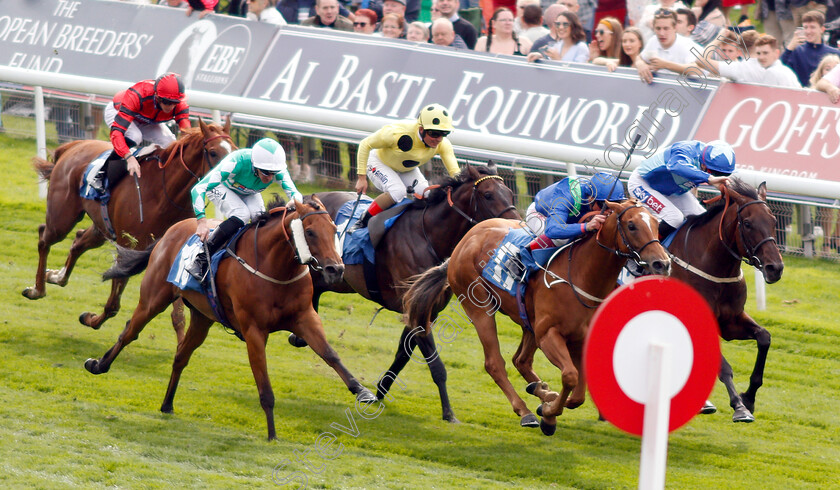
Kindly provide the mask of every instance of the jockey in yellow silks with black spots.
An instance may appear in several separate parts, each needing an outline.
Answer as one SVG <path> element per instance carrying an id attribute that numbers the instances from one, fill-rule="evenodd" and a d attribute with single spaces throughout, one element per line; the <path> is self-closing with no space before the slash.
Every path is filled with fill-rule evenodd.
<path id="1" fill-rule="evenodd" d="M 367 181 L 369 177 L 376 188 L 382 192 L 349 232 L 366 225 L 370 218 L 405 198 L 407 194 L 407 187 L 415 182 L 413 191 L 421 196 L 429 185 L 419 168 L 420 165 L 428 162 L 436 155 L 440 156 L 449 175 L 454 177 L 460 172 L 450 141 L 445 137 L 453 130 L 451 117 L 447 109 L 439 104 L 431 104 L 422 108 L 417 121 L 389 124 L 360 142 L 357 156 L 358 178 L 355 187 L 357 193 L 366 193 L 368 185 Z"/>

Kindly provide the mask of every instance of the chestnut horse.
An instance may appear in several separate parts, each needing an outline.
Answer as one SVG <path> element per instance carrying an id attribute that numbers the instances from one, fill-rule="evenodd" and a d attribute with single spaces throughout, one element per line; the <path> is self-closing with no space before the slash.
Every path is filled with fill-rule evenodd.
<path id="1" fill-rule="evenodd" d="M 164 149 L 159 149 L 144 159 L 138 192 L 133 178 L 127 176 L 111 189 L 111 196 L 105 217 L 99 202 L 81 198 L 79 191 L 87 165 L 97 156 L 111 148 L 110 142 L 95 140 L 84 140 L 65 143 L 55 150 L 54 163 L 38 158 L 34 159 L 35 168 L 42 178 L 49 181 L 47 199 L 46 222 L 40 226 L 38 246 L 39 258 L 34 287 L 27 287 L 21 294 L 30 299 L 39 299 L 46 295 L 45 282 L 65 286 L 79 257 L 86 251 L 100 246 L 108 239 L 115 241 L 118 246 L 144 249 L 176 222 L 194 216 L 190 194 L 193 185 L 232 150 L 236 149 L 229 136 L 230 122 L 229 117 L 224 127 L 199 121 L 199 128 L 183 131 L 181 138 Z M 101 314 L 86 312 L 79 316 L 81 324 L 97 329 L 119 311 L 121 295 L 128 279 L 114 279 L 112 285 L 110 295 Z M 51 246 L 63 240 L 86 213 L 93 222 L 93 226 L 77 232 L 64 266 L 59 270 L 47 270 L 47 259 Z M 183 333 L 183 310 L 179 308 L 173 311 L 173 322 L 180 341 Z"/>
<path id="2" fill-rule="evenodd" d="M 776 220 L 766 202 L 766 187 L 764 182 L 756 189 L 737 179 L 732 179 L 729 187 L 721 186 L 721 195 L 705 202 L 717 204 L 701 215 L 690 217 L 677 233 L 669 247 L 674 265 L 671 276 L 689 284 L 705 298 L 717 318 L 720 334 L 724 340 L 756 340 L 757 354 L 748 389 L 740 395 L 734 385 L 732 368 L 723 357 L 718 378 L 726 387 L 734 413 L 733 422 L 752 422 L 756 392 L 763 382 L 763 373 L 771 339 L 769 332 L 758 324 L 744 311 L 748 290 L 741 269 L 741 260 L 761 271 L 766 282 L 772 284 L 781 278 L 784 266 L 775 238 Z"/>
<path id="3" fill-rule="evenodd" d="M 540 397 L 542 403 L 536 413 L 542 417 L 539 426 L 546 435 L 554 434 L 557 418 L 566 406 L 573 410 L 585 401 L 585 378 L 582 372 L 582 353 L 589 322 L 596 308 L 613 289 L 620 272 L 628 258 L 635 258 L 653 273 L 668 275 L 671 262 L 658 240 L 658 222 L 639 202 L 630 200 L 620 203 L 606 202 L 608 216 L 598 233 L 589 233 L 556 252 L 543 271 L 531 274 L 524 299 L 525 309 L 532 331 L 521 318 L 516 298 L 482 278 L 483 268 L 510 229 L 520 227 L 518 222 L 496 219 L 481 223 L 468 232 L 455 249 L 448 261 L 412 279 L 404 299 L 410 325 L 431 329 L 430 311 L 437 311 L 448 302 L 451 293 L 463 299 L 461 305 L 478 333 L 485 355 L 485 368 L 509 400 L 523 427 L 537 427 L 537 419 L 516 392 L 508 378 L 498 339 L 495 312 L 500 311 L 522 326 L 523 337 L 513 359 L 514 365 L 528 383 L 528 392 Z M 538 347 L 562 373 L 562 393 L 549 391 L 548 386 L 532 369 L 533 357 Z"/>
<path id="4" fill-rule="evenodd" d="M 496 173 L 496 167 L 491 163 L 488 167 L 466 165 L 457 177 L 444 179 L 438 183 L 439 187 L 431 190 L 427 198 L 415 201 L 394 224 L 377 246 L 375 270 L 380 296 L 373 298 L 367 288 L 362 265 L 347 265 L 343 283 L 328 285 L 314 273 L 315 291 L 313 301 L 317 311 L 320 294 L 329 291 L 343 293 L 357 293 L 380 304 L 391 311 L 402 313 L 403 281 L 440 263 L 450 255 L 458 242 L 475 223 L 486 219 L 498 217 L 518 218 L 513 201 L 513 193 Z M 428 364 L 434 382 L 438 388 L 442 407 L 442 419 L 457 423 L 448 398 L 445 367 L 437 352 L 433 336 L 417 335 L 417 331 L 404 327 L 393 363 L 378 383 L 377 398 L 384 399 L 394 381 L 411 357 L 416 346 L 425 357 L 421 362 Z M 356 198 L 356 194 L 345 192 L 318 193 L 333 218 L 343 204 Z M 297 347 L 306 346 L 300 340 L 290 336 L 290 342 Z M 433 319 L 442 310 L 431 311 Z"/>
<path id="5" fill-rule="evenodd" d="M 326 339 L 320 318 L 312 306 L 312 283 L 307 266 L 319 268 L 325 281 L 335 282 L 341 279 L 344 267 L 335 245 L 335 225 L 317 198 L 308 198 L 302 203 L 296 201 L 294 208 L 276 207 L 256 221 L 241 235 L 235 250 L 238 260 L 223 260 L 219 263 L 216 280 L 218 300 L 230 325 L 245 339 L 251 368 L 258 388 L 260 404 L 266 415 L 269 440 L 276 438 L 273 411 L 275 400 L 268 376 L 265 349 L 269 333 L 283 329 L 291 331 L 305 340 L 320 357 L 337 372 L 348 388 L 360 402 L 367 403 L 375 400 L 373 394 L 361 385 L 345 367 Z M 163 311 L 178 297 L 183 297 L 190 310 L 190 324 L 183 341 L 179 343 L 175 356 L 170 381 L 160 410 L 165 413 L 172 413 L 175 393 L 180 377 L 192 354 L 204 341 L 216 317 L 205 294 L 194 291 L 183 291 L 167 281 L 167 276 L 183 244 L 195 233 L 196 225 L 195 218 L 175 224 L 152 248 L 141 251 L 120 248 L 116 264 L 105 274 L 105 278 L 128 278 L 149 266 L 141 283 L 139 304 L 114 346 L 100 359 L 87 359 L 84 367 L 93 374 L 106 373 L 122 349 L 135 340 L 146 324 Z M 296 221 L 302 224 L 303 232 L 293 233 Z M 299 257 L 312 255 L 306 264 L 302 264 Z"/>

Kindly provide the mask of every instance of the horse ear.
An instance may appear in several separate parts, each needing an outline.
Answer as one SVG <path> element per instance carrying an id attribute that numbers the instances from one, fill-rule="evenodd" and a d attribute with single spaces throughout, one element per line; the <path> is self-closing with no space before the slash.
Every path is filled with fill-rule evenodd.
<path id="1" fill-rule="evenodd" d="M 225 119 L 225 123 L 223 129 L 226 134 L 230 134 L 231 126 L 231 113 L 228 113 Z"/>
<path id="2" fill-rule="evenodd" d="M 761 200 L 766 201 L 766 196 L 767 190 L 766 185 L 766 181 L 765 181 L 758 185 L 757 192 L 758 196 Z"/>
<path id="3" fill-rule="evenodd" d="M 199 126 L 203 134 L 206 134 L 208 126 L 207 128 L 206 122 L 205 124 L 203 120 L 199 115 L 198 119 L 199 123 Z"/>
<path id="4" fill-rule="evenodd" d="M 494 173 L 498 173 L 497 170 L 497 166 L 494 160 L 489 160 L 487 165 L 488 169 L 492 171 Z"/>

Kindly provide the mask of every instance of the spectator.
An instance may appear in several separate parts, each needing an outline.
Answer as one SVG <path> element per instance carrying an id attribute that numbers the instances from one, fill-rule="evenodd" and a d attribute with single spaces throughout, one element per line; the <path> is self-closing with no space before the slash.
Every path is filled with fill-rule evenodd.
<path id="1" fill-rule="evenodd" d="M 421 0 L 407 0 L 405 10 L 404 17 L 406 24 L 419 20 L 421 11 Z"/>
<path id="2" fill-rule="evenodd" d="M 184 9 L 189 7 L 189 3 L 185 0 L 159 0 L 157 3 L 160 5 L 166 6 L 174 8 L 180 8 Z"/>
<path id="3" fill-rule="evenodd" d="M 712 68 L 719 75 L 740 83 L 757 83 L 776 86 L 794 88 L 801 88 L 795 74 L 786 66 L 779 61 L 780 53 L 777 40 L 769 35 L 764 35 L 756 43 L 756 56 L 743 61 L 727 62 L 721 62 L 716 60 L 708 59 L 695 63 L 699 68 L 704 69 Z"/>
<path id="4" fill-rule="evenodd" d="M 310 17 L 302 22 L 301 25 L 322 28 L 328 28 L 343 31 L 348 31 L 352 32 L 354 29 L 353 22 L 346 17 L 339 14 L 339 7 L 338 0 L 316 0 L 315 7 L 316 15 Z"/>
<path id="5" fill-rule="evenodd" d="M 622 39 L 622 49 L 617 62 L 610 61 L 606 64 L 608 71 L 613 72 L 618 66 L 627 67 L 632 67 L 644 48 L 644 41 L 640 30 L 635 27 L 629 27 L 623 32 Z"/>
<path id="6" fill-rule="evenodd" d="M 386 38 L 398 39 L 403 38 L 405 31 L 405 22 L 402 16 L 392 13 L 385 13 L 380 24 L 382 36 Z"/>
<path id="7" fill-rule="evenodd" d="M 519 34 L 518 32 L 519 37 L 528 39 L 532 43 L 541 37 L 545 36 L 549 31 L 549 29 L 543 26 L 543 17 L 542 8 L 536 5 L 528 5 L 523 10 L 522 18 L 520 19 L 523 29 Z"/>
<path id="8" fill-rule="evenodd" d="M 406 40 L 419 43 L 427 43 L 430 38 L 430 34 L 429 29 L 426 24 L 420 21 L 414 21 L 408 25 L 406 36 Z"/>
<path id="9" fill-rule="evenodd" d="M 822 13 L 815 11 L 806 13 L 802 18 L 803 29 L 797 31 L 792 38 L 781 58 L 782 62 L 793 70 L 802 86 L 808 86 L 810 76 L 817 67 L 822 58 L 828 54 L 840 54 L 840 50 L 823 44 L 822 37 L 825 30 L 825 19 Z"/>
<path id="10" fill-rule="evenodd" d="M 830 101 L 836 105 L 840 101 L 840 69 L 837 68 L 840 63 L 840 57 L 833 55 L 827 55 L 822 61 L 811 77 L 811 86 L 809 87 L 826 93 Z"/>
<path id="11" fill-rule="evenodd" d="M 657 3 L 646 6 L 643 12 L 642 17 L 637 25 L 641 30 L 646 43 L 649 43 L 654 34 L 653 22 L 657 12 L 664 9 L 674 12 L 679 9 L 684 8 L 688 8 L 681 1 L 675 0 L 661 0 Z"/>
<path id="12" fill-rule="evenodd" d="M 725 61 L 734 62 L 749 57 L 749 52 L 743 37 L 731 30 L 726 30 L 709 45 L 717 48 L 712 51 L 711 58 L 720 61 Z M 747 48 L 746 52 L 742 51 Z"/>
<path id="13" fill-rule="evenodd" d="M 514 32 L 519 36 L 528 28 L 523 20 L 525 8 L 529 6 L 535 6 L 540 8 L 540 12 L 542 12 L 542 8 L 540 5 L 540 0 L 517 0 L 516 5 L 516 14 L 514 24 Z"/>
<path id="14" fill-rule="evenodd" d="M 701 47 L 689 39 L 676 34 L 676 13 L 667 9 L 661 9 L 656 12 L 653 22 L 655 36 L 646 42 L 645 48 L 635 63 L 641 79 L 647 83 L 653 83 L 652 71 L 666 69 L 678 73 L 683 73 L 685 69 L 693 65 L 696 58 L 692 50 L 702 53 Z"/>
<path id="15" fill-rule="evenodd" d="M 227 12 L 228 15 L 238 17 L 245 18 L 248 10 L 247 5 L 247 0 L 229 0 Z M 177 0 L 160 0 L 161 5 L 166 2 L 179 1 Z M 185 3 L 186 3 L 186 0 L 179 0 Z"/>
<path id="16" fill-rule="evenodd" d="M 755 0 L 723 0 L 722 5 L 722 10 L 725 18 L 729 18 L 732 7 L 743 5 L 750 5 L 755 3 Z"/>
<path id="17" fill-rule="evenodd" d="M 587 42 L 591 39 L 591 32 L 593 28 L 594 16 L 597 5 L 597 0 L 558 0 L 557 3 L 566 7 L 568 11 L 575 13 L 577 15 L 585 34 L 585 38 Z"/>
<path id="18" fill-rule="evenodd" d="M 248 0 L 248 13 L 246 17 L 247 19 L 274 25 L 278 25 L 282 26 L 287 24 L 285 20 L 278 10 L 274 6 L 274 0 Z"/>
<path id="19" fill-rule="evenodd" d="M 816 11 L 823 15 L 823 24 L 827 10 L 827 0 L 789 0 L 789 4 L 792 14 L 794 27 L 804 26 L 805 20 L 804 18 L 807 13 Z"/>
<path id="20" fill-rule="evenodd" d="M 455 33 L 462 38 L 468 49 L 474 49 L 477 41 L 478 35 L 476 28 L 469 22 L 459 17 L 457 10 L 459 4 L 458 0 L 437 0 L 437 5 L 443 18 L 450 20 Z M 434 24 L 432 25 L 432 38 L 435 39 Z"/>
<path id="21" fill-rule="evenodd" d="M 530 50 L 532 42 L 526 38 L 520 38 L 513 32 L 514 18 L 512 11 L 505 7 L 499 7 L 488 21 L 488 35 L 478 39 L 475 50 L 492 53 L 519 56 L 525 56 Z"/>
<path id="22" fill-rule="evenodd" d="M 549 33 L 551 32 L 555 22 L 560 13 L 569 10 L 563 5 L 555 3 L 546 8 L 543 13 L 543 19 L 544 25 L 549 29 Z"/>
<path id="23" fill-rule="evenodd" d="M 748 57 L 756 57 L 756 42 L 763 36 L 759 32 L 754 29 L 743 31 L 740 34 L 741 39 L 743 44 L 746 48 L 748 53 Z"/>
<path id="24" fill-rule="evenodd" d="M 559 14 L 555 22 L 551 34 L 547 37 L 542 38 L 535 43 L 528 56 L 528 61 L 534 61 L 545 59 L 580 62 L 587 62 L 589 58 L 589 49 L 585 41 L 585 35 L 577 15 L 567 10 Z"/>
<path id="25" fill-rule="evenodd" d="M 186 15 L 190 17 L 194 10 L 199 12 L 198 18 L 201 19 L 209 13 L 212 13 L 218 3 L 218 0 L 188 0 L 189 5 L 186 9 Z"/>
<path id="26" fill-rule="evenodd" d="M 722 6 L 722 0 L 695 0 L 695 1 L 691 10 L 695 13 L 698 22 L 705 21 L 712 23 L 721 27 L 725 27 L 727 24 L 726 18 L 721 10 Z"/>
<path id="27" fill-rule="evenodd" d="M 454 27 L 451 21 L 444 17 L 442 17 L 432 22 L 431 33 L 433 44 L 463 49 L 469 49 L 464 40 L 460 36 L 455 33 Z"/>
<path id="28" fill-rule="evenodd" d="M 762 0 L 754 13 L 755 18 L 762 21 L 765 33 L 774 36 L 780 43 L 785 44 L 790 42 L 796 26 L 793 20 L 793 16 L 789 8 L 788 0 Z"/>
<path id="29" fill-rule="evenodd" d="M 384 20 L 384 16 L 389 13 L 395 14 L 405 19 L 406 17 L 406 0 L 385 0 L 382 4 L 382 17 Z"/>
<path id="30" fill-rule="evenodd" d="M 441 13 L 440 9 L 437 4 L 437 0 L 432 0 L 432 4 L 430 10 L 430 16 L 432 23 L 436 20 L 441 17 Z M 430 28 L 431 27 L 431 23 L 430 22 L 429 27 Z"/>
<path id="31" fill-rule="evenodd" d="M 697 24 L 697 18 L 693 11 L 689 9 L 676 9 L 677 19 L 677 34 L 690 38 Z"/>
<path id="32" fill-rule="evenodd" d="M 608 60 L 617 60 L 621 52 L 623 28 L 621 24 L 617 19 L 611 17 L 607 17 L 600 20 L 597 27 L 594 32 L 594 40 L 589 44 L 590 50 L 590 61 L 599 65 L 605 65 Z"/>
<path id="33" fill-rule="evenodd" d="M 378 18 L 377 14 L 373 10 L 367 9 L 360 9 L 355 12 L 355 19 L 353 23 L 355 32 L 365 34 L 373 34 L 377 26 Z"/>

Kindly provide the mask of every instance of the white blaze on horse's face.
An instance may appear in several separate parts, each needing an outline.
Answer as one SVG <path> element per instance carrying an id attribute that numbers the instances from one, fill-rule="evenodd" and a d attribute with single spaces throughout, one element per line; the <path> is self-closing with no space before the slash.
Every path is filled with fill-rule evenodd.
<path id="1" fill-rule="evenodd" d="M 641 217 L 642 219 L 647 225 L 651 231 L 652 233 L 652 224 L 653 216 L 649 213 L 645 211 L 641 213 Z"/>
<path id="2" fill-rule="evenodd" d="M 231 146 L 229 142 L 227 141 L 222 141 L 219 145 L 226 149 L 228 154 L 229 154 L 233 151 Z"/>

